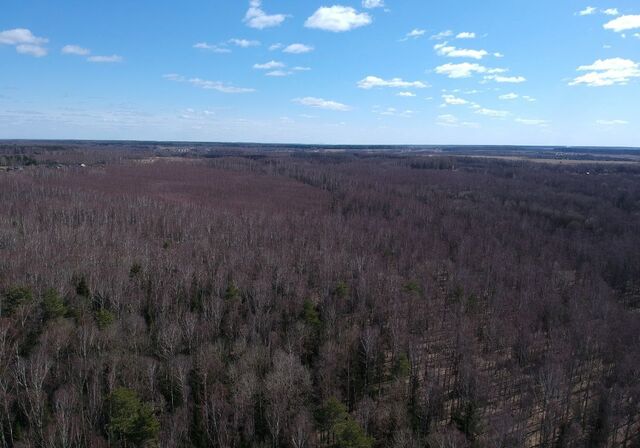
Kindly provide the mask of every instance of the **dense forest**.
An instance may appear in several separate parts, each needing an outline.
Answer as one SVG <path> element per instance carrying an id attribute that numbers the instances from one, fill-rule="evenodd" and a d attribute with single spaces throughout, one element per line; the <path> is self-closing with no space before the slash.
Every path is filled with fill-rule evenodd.
<path id="1" fill-rule="evenodd" d="M 237 149 L 187 156 L 159 157 L 144 149 L 66 151 L 63 146 L 43 152 L 7 151 L 3 160 L 20 168 L 0 172 L 0 447 L 339 447 L 343 448 L 566 447 L 640 447 L 640 166 L 636 164 L 560 164 L 435 154 Z"/>

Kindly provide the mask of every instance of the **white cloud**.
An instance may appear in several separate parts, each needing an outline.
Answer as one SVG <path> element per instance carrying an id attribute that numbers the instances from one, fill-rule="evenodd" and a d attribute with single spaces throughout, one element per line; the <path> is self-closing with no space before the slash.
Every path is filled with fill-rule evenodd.
<path id="1" fill-rule="evenodd" d="M 352 108 L 344 104 L 335 101 L 327 100 L 321 98 L 311 97 L 304 97 L 302 98 L 296 98 L 292 100 L 293 102 L 310 107 L 338 111 L 348 111 Z"/>
<path id="2" fill-rule="evenodd" d="M 381 78 L 373 76 L 368 76 L 358 82 L 357 85 L 359 88 L 366 89 L 371 89 L 377 87 L 404 88 L 425 88 L 429 86 L 421 81 L 412 81 L 414 82 L 405 81 L 400 78 L 393 78 L 389 80 L 385 80 Z"/>
<path id="3" fill-rule="evenodd" d="M 115 55 L 103 56 L 98 55 L 96 56 L 91 56 L 87 58 L 87 61 L 91 62 L 100 63 L 118 63 L 123 62 L 123 58 L 121 56 L 117 55 L 113 54 Z"/>
<path id="4" fill-rule="evenodd" d="M 284 63 L 272 60 L 268 62 L 261 64 L 254 64 L 253 67 L 255 69 L 265 70 L 269 70 L 286 67 Z"/>
<path id="5" fill-rule="evenodd" d="M 314 47 L 298 43 L 294 43 L 294 44 L 289 45 L 283 49 L 283 52 L 293 54 L 301 54 L 310 52 L 314 50 Z"/>
<path id="6" fill-rule="evenodd" d="M 499 58 L 503 58 L 504 56 L 503 54 L 499 52 L 495 52 L 493 55 L 495 56 L 493 57 Z"/>
<path id="7" fill-rule="evenodd" d="M 288 76 L 292 74 L 293 73 L 289 71 L 279 70 L 274 70 L 265 74 L 265 76 L 276 77 L 284 77 Z"/>
<path id="8" fill-rule="evenodd" d="M 408 91 L 402 91 L 398 93 L 397 96 L 406 97 L 415 97 L 416 95 L 415 93 Z"/>
<path id="9" fill-rule="evenodd" d="M 390 107 L 383 109 L 378 106 L 375 106 L 373 112 L 383 116 L 393 116 L 406 118 L 410 118 L 414 116 L 415 111 L 411 110 L 399 110 L 393 107 Z"/>
<path id="10" fill-rule="evenodd" d="M 270 15 L 264 12 L 261 8 L 262 4 L 262 0 L 251 0 L 249 8 L 243 20 L 247 25 L 247 26 L 258 29 L 263 29 L 278 26 L 285 20 L 287 16 L 283 14 L 276 14 Z"/>
<path id="11" fill-rule="evenodd" d="M 458 39 L 474 39 L 476 38 L 476 34 L 473 32 L 462 32 L 456 35 L 457 40 Z"/>
<path id="12" fill-rule="evenodd" d="M 20 54 L 27 54 L 36 57 L 42 57 L 47 55 L 47 50 L 43 47 L 37 45 L 27 44 L 20 44 L 16 46 L 16 51 Z"/>
<path id="13" fill-rule="evenodd" d="M 509 76 L 493 75 L 484 76 L 486 80 L 492 80 L 498 83 L 521 83 L 526 82 L 526 78 L 521 76 Z"/>
<path id="14" fill-rule="evenodd" d="M 439 66 L 435 69 L 436 73 L 444 75 L 454 79 L 471 77 L 475 73 L 501 73 L 505 71 L 504 69 L 490 69 L 479 64 L 466 62 L 454 64 L 450 63 Z"/>
<path id="15" fill-rule="evenodd" d="M 310 67 L 302 66 L 296 66 L 292 68 L 292 70 L 297 71 L 311 71 L 311 69 Z"/>
<path id="16" fill-rule="evenodd" d="M 61 49 L 62 54 L 73 55 L 84 56 L 88 56 L 91 52 L 90 50 L 77 45 L 66 45 Z"/>
<path id="17" fill-rule="evenodd" d="M 334 32 L 342 32 L 368 25 L 373 21 L 368 13 L 360 13 L 352 7 L 335 5 L 330 7 L 321 7 L 311 16 L 305 21 L 305 27 Z"/>
<path id="18" fill-rule="evenodd" d="M 461 122 L 456 116 L 449 114 L 445 114 L 437 116 L 437 123 L 439 126 L 452 127 L 459 127 L 478 128 L 480 127 L 478 123 L 472 122 Z"/>
<path id="19" fill-rule="evenodd" d="M 48 39 L 35 36 L 30 30 L 21 28 L 13 29 L 0 32 L 0 44 L 12 45 L 25 44 L 38 45 L 42 45 L 48 42 Z"/>
<path id="20" fill-rule="evenodd" d="M 510 115 L 510 112 L 501 110 L 497 110 L 485 108 L 480 108 L 475 111 L 476 115 L 477 114 L 486 116 L 494 118 L 502 118 L 506 117 Z"/>
<path id="21" fill-rule="evenodd" d="M 613 119 L 615 120 L 597 120 L 597 124 L 606 126 L 625 125 L 629 124 L 629 122 L 625 120 Z"/>
<path id="22" fill-rule="evenodd" d="M 578 15 L 583 16 L 591 15 L 596 13 L 597 12 L 597 8 L 590 6 L 589 6 L 585 8 L 585 9 L 578 12 Z"/>
<path id="23" fill-rule="evenodd" d="M 280 43 L 276 43 L 269 46 L 269 51 L 274 51 L 282 48 L 283 46 L 284 45 Z"/>
<path id="24" fill-rule="evenodd" d="M 416 39 L 422 37 L 426 32 L 426 30 L 422 29 L 413 29 L 413 30 L 407 33 L 403 39 L 400 39 L 400 41 L 406 41 L 410 39 Z"/>
<path id="25" fill-rule="evenodd" d="M 175 82 L 188 83 L 196 87 L 208 90 L 215 90 L 224 93 L 247 93 L 254 92 L 256 89 L 236 87 L 219 81 L 211 81 L 198 78 L 187 78 L 178 74 L 167 74 L 162 77 L 167 80 Z"/>
<path id="26" fill-rule="evenodd" d="M 29 29 L 18 28 L 0 32 L 0 44 L 15 46 L 17 52 L 21 54 L 26 54 L 37 57 L 41 57 L 47 55 L 47 49 L 42 46 L 48 42 L 49 39 L 35 36 Z"/>
<path id="27" fill-rule="evenodd" d="M 430 37 L 430 39 L 435 40 L 442 40 L 450 37 L 453 36 L 453 31 L 449 30 L 447 30 L 439 33 Z"/>
<path id="28" fill-rule="evenodd" d="M 640 33 L 635 33 L 633 36 L 639 39 L 640 39 Z"/>
<path id="29" fill-rule="evenodd" d="M 640 28 L 640 15 L 624 15 L 610 21 L 603 25 L 604 29 L 612 30 L 616 32 L 620 32 L 628 30 Z"/>
<path id="30" fill-rule="evenodd" d="M 368 9 L 384 7 L 385 5 L 383 0 L 362 0 L 362 5 L 363 7 Z"/>
<path id="31" fill-rule="evenodd" d="M 242 48 L 245 48 L 259 46 L 262 44 L 259 41 L 255 40 L 240 39 L 236 38 L 229 39 L 229 43 Z"/>
<path id="32" fill-rule="evenodd" d="M 536 119 L 531 119 L 517 118 L 514 120 L 518 123 L 531 126 L 546 126 L 550 123 L 549 122 L 548 120 Z"/>
<path id="33" fill-rule="evenodd" d="M 444 43 L 435 45 L 434 48 L 440 56 L 455 57 L 470 58 L 479 60 L 490 53 L 484 50 L 460 49 L 453 46 L 449 46 L 446 42 Z"/>
<path id="34" fill-rule="evenodd" d="M 465 105 L 470 103 L 467 100 L 457 97 L 453 95 L 448 94 L 442 96 L 444 102 L 448 105 Z"/>
<path id="35" fill-rule="evenodd" d="M 519 98 L 519 95 L 514 93 L 507 93 L 509 94 L 504 94 L 499 96 L 499 99 L 504 100 L 513 100 Z"/>
<path id="36" fill-rule="evenodd" d="M 214 52 L 215 53 L 231 53 L 231 50 L 223 45 L 207 44 L 209 43 L 204 42 L 201 42 L 194 44 L 193 48 L 205 50 Z"/>
<path id="37" fill-rule="evenodd" d="M 615 16 L 619 15 L 619 12 L 617 8 L 610 8 L 602 10 L 602 13 L 606 15 Z"/>
<path id="38" fill-rule="evenodd" d="M 577 77 L 568 84 L 575 85 L 584 84 L 589 86 L 598 87 L 616 85 L 625 85 L 633 78 L 640 78 L 640 64 L 628 59 L 618 58 L 610 58 L 612 59 L 598 60 L 590 65 L 582 66 L 578 67 L 577 71 L 584 71 L 589 72 Z"/>

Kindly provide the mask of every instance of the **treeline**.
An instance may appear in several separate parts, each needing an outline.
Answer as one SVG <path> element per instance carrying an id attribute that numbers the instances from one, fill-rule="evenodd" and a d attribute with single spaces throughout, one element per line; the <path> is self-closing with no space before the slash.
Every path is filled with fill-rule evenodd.
<path id="1" fill-rule="evenodd" d="M 125 168 L 106 166 L 58 171 L 42 167 L 0 175 L 0 445 L 8 447 L 99 447 L 103 446 L 222 447 L 636 447 L 640 442 L 640 170 L 570 168 L 450 157 L 434 158 L 295 153 L 155 163 L 124 162 Z M 126 192 L 111 186 L 131 182 L 131 165 L 141 180 Z M 261 190 L 275 193 L 258 205 L 251 196 Z M 234 189 L 218 189 L 232 182 Z"/>

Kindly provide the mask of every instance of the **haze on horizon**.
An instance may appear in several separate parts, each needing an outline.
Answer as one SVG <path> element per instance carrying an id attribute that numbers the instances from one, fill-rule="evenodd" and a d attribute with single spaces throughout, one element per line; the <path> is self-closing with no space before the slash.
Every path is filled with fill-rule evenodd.
<path id="1" fill-rule="evenodd" d="M 640 146 L 640 126 L 636 120 L 640 94 L 640 4 L 632 0 L 554 2 L 549 0 L 519 4 L 505 0 L 479 5 L 475 1 L 429 2 L 418 0 L 354 0 L 337 2 L 276 0 L 212 1 L 193 0 L 185 4 L 160 4 L 146 0 L 132 2 L 118 0 L 102 4 L 62 1 L 27 0 L 5 3 L 0 10 L 0 138 L 288 142 L 340 144 L 492 144 Z"/>

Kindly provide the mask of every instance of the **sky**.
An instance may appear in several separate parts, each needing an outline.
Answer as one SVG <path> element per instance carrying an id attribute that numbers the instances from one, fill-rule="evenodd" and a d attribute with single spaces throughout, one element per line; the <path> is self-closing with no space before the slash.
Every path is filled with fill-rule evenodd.
<path id="1" fill-rule="evenodd" d="M 640 146 L 640 2 L 636 0 L 332 0 L 192 0 L 186 1 L 152 0 L 4 0 L 0 5 L 0 138 L 208 141 L 331 144 L 490 144 Z"/>

